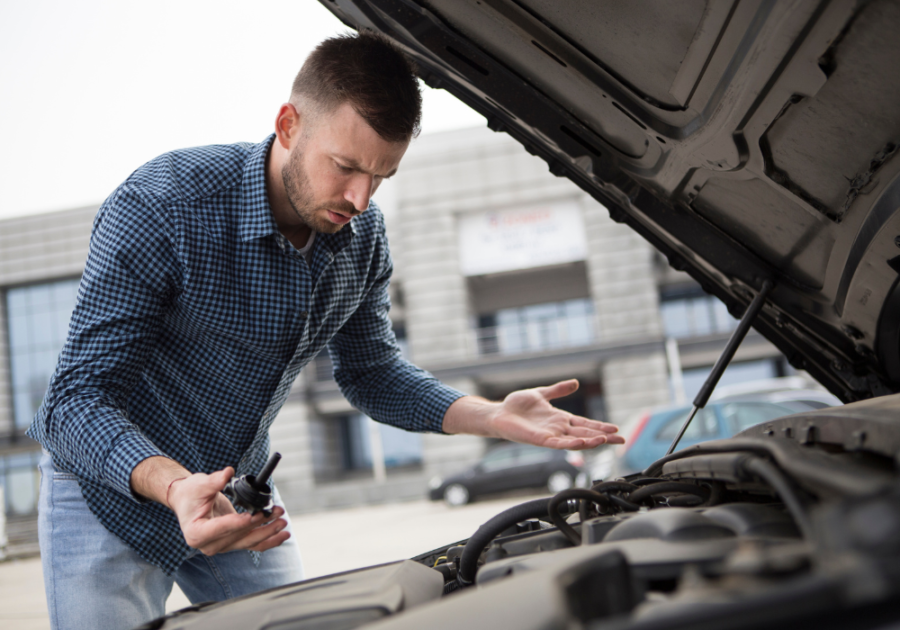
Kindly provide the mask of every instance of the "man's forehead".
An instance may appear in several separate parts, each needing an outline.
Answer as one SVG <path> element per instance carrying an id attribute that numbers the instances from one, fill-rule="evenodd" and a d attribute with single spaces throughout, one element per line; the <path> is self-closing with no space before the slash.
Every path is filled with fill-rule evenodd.
<path id="1" fill-rule="evenodd" d="M 332 157 L 341 161 L 343 165 L 377 175 L 390 176 L 396 169 L 408 146 L 408 142 L 391 142 L 383 139 L 356 111 L 349 103 L 344 103 L 323 120 L 319 130 L 325 151 Z"/>

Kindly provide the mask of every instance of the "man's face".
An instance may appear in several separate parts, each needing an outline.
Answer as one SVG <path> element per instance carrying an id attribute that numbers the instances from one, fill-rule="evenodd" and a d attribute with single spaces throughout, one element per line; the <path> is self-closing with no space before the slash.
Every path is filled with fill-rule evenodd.
<path id="1" fill-rule="evenodd" d="M 350 219 L 366 210 L 370 199 L 382 181 L 395 173 L 409 143 L 392 143 L 381 138 L 349 104 L 345 103 L 331 113 L 320 116 L 311 129 L 304 130 L 293 147 L 282 169 L 285 190 L 289 201 L 298 218 L 306 225 L 318 232 L 335 233 L 348 223 Z"/>

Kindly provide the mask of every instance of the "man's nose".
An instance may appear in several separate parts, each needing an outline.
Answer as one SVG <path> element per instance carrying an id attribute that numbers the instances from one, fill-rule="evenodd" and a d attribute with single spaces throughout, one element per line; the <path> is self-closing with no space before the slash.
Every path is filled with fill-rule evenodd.
<path id="1" fill-rule="evenodd" d="M 352 204 L 357 211 L 361 213 L 367 209 L 370 201 L 374 179 L 371 175 L 365 174 L 360 174 L 350 180 L 343 197 Z"/>

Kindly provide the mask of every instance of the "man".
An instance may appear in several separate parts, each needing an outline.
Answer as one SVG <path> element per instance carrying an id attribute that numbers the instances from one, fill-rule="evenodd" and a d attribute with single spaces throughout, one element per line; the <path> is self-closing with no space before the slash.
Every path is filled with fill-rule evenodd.
<path id="1" fill-rule="evenodd" d="M 461 394 L 402 359 L 387 316 L 391 266 L 382 216 L 370 199 L 381 182 L 394 174 L 419 124 L 421 103 L 417 82 L 405 58 L 379 36 L 359 35 L 326 40 L 312 53 L 297 76 L 290 99 L 277 114 L 274 135 L 260 144 L 204 147 L 167 153 L 138 169 L 104 202 L 95 221 L 90 251 L 68 337 L 47 394 L 29 432 L 47 451 L 42 463 L 40 538 L 51 623 L 54 628 L 126 628 L 159 616 L 175 580 L 193 602 L 224 599 L 302 579 L 300 559 L 282 506 L 270 518 L 237 512 L 221 492 L 233 474 L 258 473 L 269 452 L 268 429 L 299 371 L 327 344 L 343 394 L 370 417 L 410 430 L 483 435 L 558 448 L 583 449 L 621 440 L 612 426 L 553 409 L 548 400 L 574 392 L 577 381 L 513 393 L 500 403 Z"/>

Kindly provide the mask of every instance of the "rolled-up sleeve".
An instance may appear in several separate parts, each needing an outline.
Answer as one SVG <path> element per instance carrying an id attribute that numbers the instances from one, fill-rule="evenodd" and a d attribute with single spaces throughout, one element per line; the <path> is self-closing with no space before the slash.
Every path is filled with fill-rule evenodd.
<path id="1" fill-rule="evenodd" d="M 139 377 L 149 352 L 159 332 L 161 318 L 167 305 L 180 288 L 183 274 L 177 256 L 177 223 L 150 197 L 125 185 L 117 190 L 102 206 L 94 223 L 89 254 L 66 340 L 49 391 L 28 433 L 50 452 L 57 464 L 83 478 L 103 484 L 139 501 L 131 492 L 130 480 L 133 467 L 148 457 L 164 454 L 128 418 L 126 400 Z"/>

